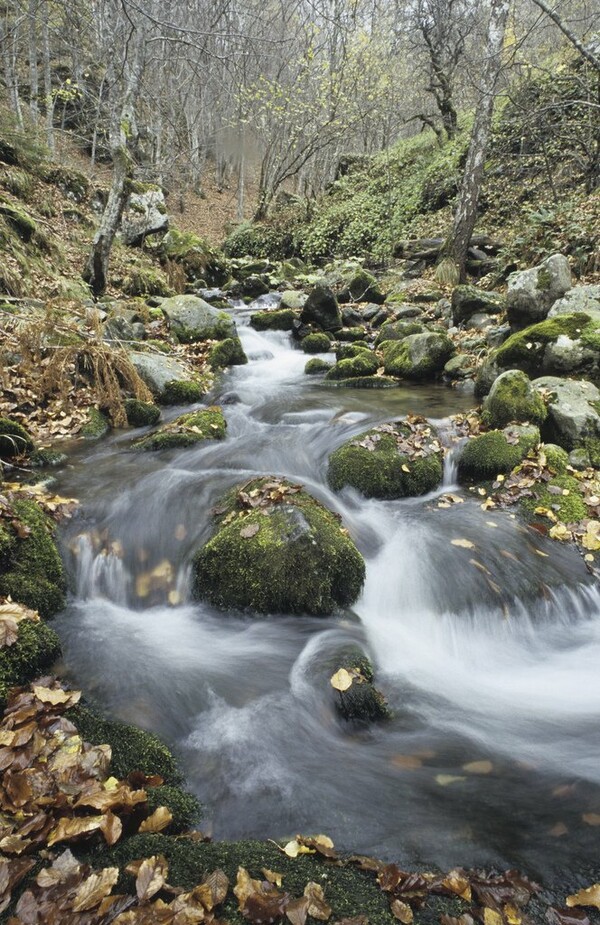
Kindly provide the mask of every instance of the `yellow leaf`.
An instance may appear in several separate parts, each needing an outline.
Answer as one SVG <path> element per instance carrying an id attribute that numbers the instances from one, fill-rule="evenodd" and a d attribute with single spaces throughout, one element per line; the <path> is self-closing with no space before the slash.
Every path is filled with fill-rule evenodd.
<path id="1" fill-rule="evenodd" d="M 476 544 L 467 539 L 459 538 L 451 540 L 451 544 L 454 546 L 467 549 L 474 549 Z"/>
<path id="2" fill-rule="evenodd" d="M 136 892 L 139 900 L 144 900 L 149 899 L 159 891 L 165 884 L 168 873 L 168 864 L 164 856 L 160 855 L 143 860 L 139 868 L 136 879 Z"/>
<path id="3" fill-rule="evenodd" d="M 401 468 L 403 472 L 408 473 L 410 473 L 410 469 L 406 464 L 402 464 Z"/>
<path id="4" fill-rule="evenodd" d="M 484 911 L 484 925 L 504 925 L 504 923 L 502 915 L 496 911 L 489 908 L 485 907 L 483 911 Z"/>
<path id="5" fill-rule="evenodd" d="M 462 766 L 463 770 L 469 773 L 478 774 L 488 774 L 492 772 L 493 768 L 492 762 L 488 760 L 481 760 L 468 763 Z"/>
<path id="6" fill-rule="evenodd" d="M 353 677 L 346 669 L 342 668 L 331 677 L 330 682 L 333 688 L 341 692 L 348 690 L 352 685 L 353 681 Z"/>
<path id="7" fill-rule="evenodd" d="M 589 887 L 567 897 L 566 900 L 566 905 L 570 907 L 577 906 L 593 906 L 600 910 L 600 884 L 596 883 Z"/>
<path id="8" fill-rule="evenodd" d="M 596 813 L 587 813 L 583 814 L 582 818 L 585 823 L 591 826 L 600 826 L 600 814 Z"/>
<path id="9" fill-rule="evenodd" d="M 92 873 L 81 885 L 75 895 L 72 907 L 72 911 L 76 913 L 93 909 L 111 892 L 119 877 L 119 871 L 118 866 L 104 869 L 98 873 Z"/>
<path id="10" fill-rule="evenodd" d="M 159 806 L 156 810 L 141 823 L 139 827 L 138 832 L 158 833 L 164 829 L 171 823 L 173 818 L 171 813 L 166 806 Z"/>
<path id="11" fill-rule="evenodd" d="M 37 699 L 44 703 L 48 703 L 53 705 L 64 704 L 68 702 L 74 706 L 79 700 L 81 696 L 81 691 L 65 691 L 59 688 L 55 689 L 48 688 L 34 684 L 32 687 L 33 692 Z"/>
<path id="12" fill-rule="evenodd" d="M 282 850 L 289 857 L 294 858 L 301 854 L 306 854 L 315 853 L 314 849 L 311 849 L 304 845 L 302 845 L 295 839 L 287 843 Z"/>
<path id="13" fill-rule="evenodd" d="M 68 818 L 61 818 L 56 826 L 49 835 L 47 843 L 49 847 L 60 841 L 69 840 L 78 836 L 88 834 L 101 828 L 104 819 L 103 815 L 95 816 Z"/>
<path id="14" fill-rule="evenodd" d="M 447 786 L 457 782 L 461 782 L 467 779 L 463 776 L 459 776 L 447 774 L 438 774 L 435 778 L 436 782 L 441 786 Z"/>
<path id="15" fill-rule="evenodd" d="M 398 899 L 395 899 L 391 904 L 390 908 L 395 918 L 405 925 L 411 925 L 414 918 L 413 912 L 410 906 Z"/>

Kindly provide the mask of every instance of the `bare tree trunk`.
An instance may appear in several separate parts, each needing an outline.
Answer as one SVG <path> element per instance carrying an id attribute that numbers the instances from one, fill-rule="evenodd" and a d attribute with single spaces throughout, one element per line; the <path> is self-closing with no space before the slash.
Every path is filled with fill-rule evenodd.
<path id="1" fill-rule="evenodd" d="M 38 101 L 39 91 L 38 70 L 37 57 L 38 53 L 37 44 L 37 12 L 38 4 L 37 0 L 29 0 L 28 13 L 29 64 L 30 86 L 30 108 L 34 121 L 37 122 L 39 115 Z"/>
<path id="2" fill-rule="evenodd" d="M 18 82 L 15 64 L 15 59 L 14 48 L 16 40 L 15 33 L 11 36 L 0 19 L 0 53 L 1 51 L 5 83 L 8 91 L 11 108 L 16 117 L 20 129 L 23 129 L 24 126 L 18 88 Z"/>
<path id="3" fill-rule="evenodd" d="M 111 187 L 107 203 L 94 238 L 83 276 L 90 286 L 96 298 L 106 290 L 110 253 L 129 191 L 133 165 L 128 145 L 135 146 L 135 138 L 131 137 L 136 125 L 135 108 L 140 89 L 145 43 L 143 30 L 138 27 L 133 29 L 129 44 L 131 59 L 124 75 L 124 85 L 120 100 L 113 98 L 111 109 L 111 123 L 109 137 L 113 168 Z M 117 97 L 117 81 L 113 71 L 112 91 Z"/>
<path id="4" fill-rule="evenodd" d="M 55 142 L 53 122 L 54 116 L 54 99 L 52 89 L 51 60 L 50 55 L 49 26 L 49 4 L 50 0 L 43 0 L 42 7 L 42 31 L 43 65 L 45 108 L 46 143 L 52 153 L 55 149 Z"/>
<path id="5" fill-rule="evenodd" d="M 585 47 L 581 41 L 562 20 L 556 12 L 556 10 L 543 0 L 532 0 L 532 2 L 548 16 L 557 26 L 578 51 L 600 75 L 600 58 L 589 49 Z"/>
<path id="6" fill-rule="evenodd" d="M 448 258 L 452 261 L 460 281 L 465 281 L 468 246 L 475 226 L 480 188 L 483 177 L 485 160 L 491 133 L 493 111 L 499 75 L 501 70 L 503 42 L 511 0 L 490 0 L 490 8 L 485 57 L 481 73 L 480 96 L 475 117 L 463 178 L 456 209 L 452 234 L 443 252 L 446 269 Z"/>
<path id="7" fill-rule="evenodd" d="M 244 218 L 245 204 L 245 157 L 244 132 L 242 129 L 240 155 L 239 155 L 238 178 L 237 209 L 237 220 L 241 222 Z"/>

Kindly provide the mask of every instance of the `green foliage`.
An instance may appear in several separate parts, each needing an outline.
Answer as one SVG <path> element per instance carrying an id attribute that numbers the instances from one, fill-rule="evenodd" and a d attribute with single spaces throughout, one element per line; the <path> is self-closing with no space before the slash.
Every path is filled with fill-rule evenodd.
<path id="1" fill-rule="evenodd" d="M 0 457 L 13 457 L 23 455 L 30 452 L 34 449 L 34 444 L 32 438 L 23 426 L 10 418 L 0 417 Z"/>
<path id="2" fill-rule="evenodd" d="M 290 232 L 277 224 L 244 222 L 239 225 L 229 234 L 223 246 L 225 254 L 231 257 L 245 257 L 268 258 L 278 260 L 286 259 L 294 254 L 293 239 Z"/>
<path id="3" fill-rule="evenodd" d="M 41 621 L 22 620 L 18 625 L 18 639 L 12 646 L 0 648 L 0 706 L 4 705 L 8 691 L 11 687 L 23 684 L 42 674 L 60 655 L 60 641 L 55 631 Z"/>

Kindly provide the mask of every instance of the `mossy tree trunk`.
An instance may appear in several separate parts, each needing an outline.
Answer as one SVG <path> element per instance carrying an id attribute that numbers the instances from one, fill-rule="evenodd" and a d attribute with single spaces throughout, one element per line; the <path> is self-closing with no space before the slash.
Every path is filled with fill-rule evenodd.
<path id="1" fill-rule="evenodd" d="M 133 169 L 133 160 L 130 150 L 135 147 L 137 129 L 136 128 L 135 110 L 140 88 L 144 61 L 145 39 L 143 27 L 137 26 L 132 29 L 128 44 L 130 59 L 126 64 L 121 84 L 115 72 L 114 65 L 110 66 L 111 119 L 109 140 L 113 169 L 111 186 L 107 202 L 94 238 L 83 275 L 90 286 L 95 297 L 102 295 L 107 285 L 109 262 L 111 250 L 129 192 Z"/>
<path id="2" fill-rule="evenodd" d="M 475 224 L 480 190 L 491 132 L 494 105 L 502 63 L 502 52 L 507 20 L 510 7 L 509 0 L 490 0 L 486 47 L 481 74 L 478 103 L 462 182 L 456 209 L 452 234 L 441 254 L 445 259 L 451 258 L 456 266 L 460 282 L 466 281 L 466 266 L 468 250 Z"/>

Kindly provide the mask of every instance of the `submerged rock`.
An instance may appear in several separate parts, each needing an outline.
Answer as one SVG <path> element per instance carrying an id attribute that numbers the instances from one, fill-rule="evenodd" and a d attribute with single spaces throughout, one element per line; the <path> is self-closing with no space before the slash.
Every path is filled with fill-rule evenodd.
<path id="1" fill-rule="evenodd" d="M 353 603 L 359 595 L 364 580 L 365 568 L 363 559 L 337 517 L 299 486 L 273 478 L 262 478 L 243 485 L 229 493 L 215 511 L 218 522 L 215 535 L 194 557 L 194 597 L 207 600 L 218 607 L 253 611 L 259 613 L 278 613 L 326 615 Z"/>
<path id="2" fill-rule="evenodd" d="M 373 666 L 368 657 L 357 647 L 353 647 L 337 662 L 337 669 L 330 682 L 336 692 L 335 703 L 336 710 L 344 720 L 367 724 L 391 718 L 392 714 L 383 695 L 375 688 Z"/>
<path id="3" fill-rule="evenodd" d="M 177 448 L 185 448 L 205 440 L 219 440 L 224 439 L 226 431 L 226 421 L 219 406 L 206 409 L 182 415 L 165 425 L 155 432 L 135 442 L 131 447 L 137 450 L 152 451 Z"/>
<path id="4" fill-rule="evenodd" d="M 434 429 L 423 419 L 408 419 L 408 421 L 382 425 L 359 435 L 332 453 L 329 459 L 328 480 L 333 490 L 337 491 L 348 485 L 357 489 L 367 497 L 393 499 L 424 494 L 434 489 L 441 483 L 443 471 L 443 451 Z"/>

